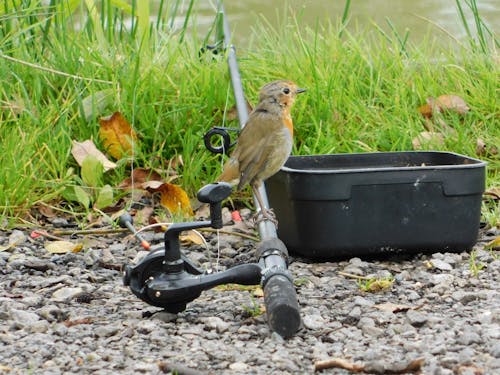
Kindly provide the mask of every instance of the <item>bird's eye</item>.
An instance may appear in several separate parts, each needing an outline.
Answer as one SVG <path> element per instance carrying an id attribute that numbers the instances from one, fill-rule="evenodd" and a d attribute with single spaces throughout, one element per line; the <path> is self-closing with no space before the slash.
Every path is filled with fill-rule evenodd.
<path id="1" fill-rule="evenodd" d="M 289 94 L 290 93 L 290 89 L 286 87 L 287 88 L 285 88 L 282 90 L 284 94 Z"/>

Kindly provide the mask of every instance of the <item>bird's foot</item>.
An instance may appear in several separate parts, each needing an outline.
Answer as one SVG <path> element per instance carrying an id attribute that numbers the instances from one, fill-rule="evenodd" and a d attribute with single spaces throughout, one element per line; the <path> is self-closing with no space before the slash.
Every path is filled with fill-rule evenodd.
<path id="1" fill-rule="evenodd" d="M 261 222 L 266 220 L 272 222 L 277 229 L 278 227 L 278 221 L 272 208 L 264 210 L 262 210 L 256 213 L 254 217 L 254 221 L 255 225 L 257 225 Z"/>

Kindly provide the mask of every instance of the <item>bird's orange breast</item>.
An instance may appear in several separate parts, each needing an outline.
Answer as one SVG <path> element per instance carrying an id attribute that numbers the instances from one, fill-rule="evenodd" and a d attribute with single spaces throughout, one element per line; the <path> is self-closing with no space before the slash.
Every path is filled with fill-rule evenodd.
<path id="1" fill-rule="evenodd" d="M 291 117 L 290 116 L 286 116 L 284 119 L 284 124 L 287 128 L 289 131 L 291 136 L 293 137 L 293 122 Z"/>

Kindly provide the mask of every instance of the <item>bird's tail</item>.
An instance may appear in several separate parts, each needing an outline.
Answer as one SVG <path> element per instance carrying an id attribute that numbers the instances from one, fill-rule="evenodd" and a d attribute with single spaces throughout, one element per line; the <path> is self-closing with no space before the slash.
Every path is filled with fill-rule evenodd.
<path id="1" fill-rule="evenodd" d="M 217 181 L 222 182 L 227 182 L 233 185 L 235 185 L 239 183 L 240 175 L 239 168 L 239 164 L 237 160 L 233 158 L 229 158 L 224 165 L 223 170 L 221 174 L 218 178 Z"/>

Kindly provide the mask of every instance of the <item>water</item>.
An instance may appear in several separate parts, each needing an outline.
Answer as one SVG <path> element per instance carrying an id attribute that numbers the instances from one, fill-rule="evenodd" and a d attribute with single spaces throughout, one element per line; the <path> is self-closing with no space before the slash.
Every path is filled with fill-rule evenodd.
<path id="1" fill-rule="evenodd" d="M 440 42 L 446 44 L 455 40 L 464 41 L 467 35 L 460 17 L 455 0 L 352 0 L 349 13 L 349 29 L 353 31 L 361 29 L 375 30 L 374 23 L 383 28 L 386 32 L 390 32 L 387 19 L 394 25 L 398 34 L 403 35 L 409 30 L 409 41 L 419 43 L 430 34 Z M 239 44 L 248 45 L 250 41 L 249 37 L 255 29 L 258 20 L 264 17 L 273 25 L 282 25 L 294 17 L 299 21 L 300 25 L 308 26 L 314 28 L 317 23 L 336 23 L 342 16 L 345 4 L 344 0 L 250 0 L 240 1 L 235 0 L 223 2 L 235 42 Z M 498 35 L 500 31 L 500 0 L 477 0 L 479 13 L 490 29 Z M 216 6 L 216 0 L 201 0 L 196 2 L 195 8 L 197 29 L 200 33 L 206 32 L 213 20 Z M 460 0 L 466 13 L 471 31 L 475 30 L 473 17 L 464 0 Z M 184 9 L 189 3 L 185 0 Z"/>

